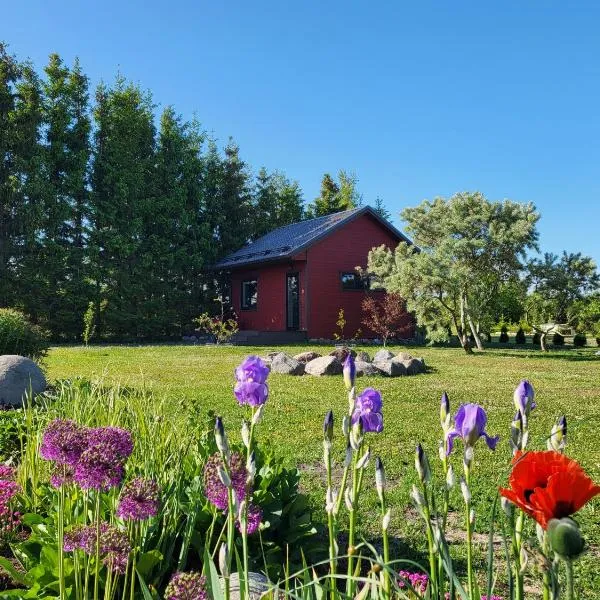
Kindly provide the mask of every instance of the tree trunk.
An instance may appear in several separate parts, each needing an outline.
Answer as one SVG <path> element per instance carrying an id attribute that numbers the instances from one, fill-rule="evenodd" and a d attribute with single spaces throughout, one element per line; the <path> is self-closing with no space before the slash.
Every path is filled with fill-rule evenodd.
<path id="1" fill-rule="evenodd" d="M 540 345 L 541 351 L 546 352 L 548 351 L 546 345 L 546 337 L 548 333 L 549 332 L 542 332 L 540 335 Z"/>
<path id="2" fill-rule="evenodd" d="M 468 316 L 468 320 L 471 331 L 476 344 L 478 350 L 480 351 L 484 350 L 484 347 L 479 333 L 472 320 L 470 316 Z"/>

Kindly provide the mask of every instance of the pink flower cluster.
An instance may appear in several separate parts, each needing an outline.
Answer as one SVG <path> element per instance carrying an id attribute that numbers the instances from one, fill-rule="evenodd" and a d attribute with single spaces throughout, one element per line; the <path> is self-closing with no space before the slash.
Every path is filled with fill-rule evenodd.
<path id="1" fill-rule="evenodd" d="M 423 596 L 426 592 L 428 582 L 428 578 L 427 574 L 418 572 L 413 572 L 402 570 L 398 574 L 398 585 L 400 588 L 407 587 L 407 583 L 419 594 Z"/>
<path id="2" fill-rule="evenodd" d="M 207 600 L 208 596 L 206 590 L 206 578 L 199 573 L 195 572 L 178 572 L 173 575 L 165 590 L 165 600 Z"/>
<path id="3" fill-rule="evenodd" d="M 12 510 L 10 503 L 13 498 L 21 489 L 20 485 L 14 481 L 15 473 L 14 468 L 2 464 L 0 467 L 0 544 L 8 543 L 14 540 L 18 533 L 21 523 L 21 514 Z"/>
<path id="4" fill-rule="evenodd" d="M 106 490 L 119 485 L 123 478 L 124 464 L 133 451 L 133 441 L 129 431 L 115 427 L 85 428 L 70 420 L 55 419 L 45 429 L 40 450 L 42 458 L 52 461 L 58 466 L 51 478 L 51 482 L 56 488 L 74 481 L 83 489 Z"/>

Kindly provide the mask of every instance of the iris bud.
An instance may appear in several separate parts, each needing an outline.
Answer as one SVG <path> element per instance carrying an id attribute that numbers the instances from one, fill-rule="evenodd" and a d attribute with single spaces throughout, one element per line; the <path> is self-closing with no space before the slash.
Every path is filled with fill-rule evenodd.
<path id="1" fill-rule="evenodd" d="M 242 426 L 241 431 L 242 440 L 246 448 L 250 448 L 250 427 L 248 421 L 244 419 L 242 422 Z"/>
<path id="2" fill-rule="evenodd" d="M 384 503 L 384 494 L 386 482 L 385 477 L 385 473 L 382 461 L 380 457 L 377 457 L 375 463 L 375 473 L 376 487 L 377 493 L 381 502 Z"/>
<path id="3" fill-rule="evenodd" d="M 468 504 L 471 502 L 471 493 L 467 484 L 464 478 L 461 481 L 460 486 L 461 484 L 461 490 L 465 503 Z"/>
<path id="4" fill-rule="evenodd" d="M 551 547 L 554 552 L 564 559 L 571 559 L 580 555 L 584 549 L 585 543 L 577 523 L 569 518 L 563 518 L 561 519 L 553 519 L 549 521 L 547 532 Z"/>
<path id="5" fill-rule="evenodd" d="M 440 413 L 440 422 L 443 430 L 446 431 L 448 422 L 448 417 L 450 414 L 450 404 L 448 396 L 446 392 L 444 391 L 441 398 Z"/>
<path id="6" fill-rule="evenodd" d="M 345 491 L 344 496 L 345 503 L 348 511 L 351 512 L 353 511 L 353 503 L 352 494 L 349 488 L 348 487 Z"/>
<path id="7" fill-rule="evenodd" d="M 265 406 L 265 404 L 262 404 L 258 406 L 258 407 L 252 418 L 252 424 L 255 425 L 259 424 L 262 420 Z"/>
<path id="8" fill-rule="evenodd" d="M 388 530 L 391 519 L 391 509 L 388 509 L 383 518 L 382 523 L 382 528 L 384 531 Z"/>
<path id="9" fill-rule="evenodd" d="M 366 451 L 361 458 L 357 461 L 356 467 L 357 471 L 358 469 L 362 469 L 366 467 L 370 459 L 370 447 L 368 447 Z"/>
<path id="10" fill-rule="evenodd" d="M 347 415 L 345 415 L 342 420 L 342 430 L 344 437 L 348 437 L 350 429 L 350 417 Z"/>
<path id="11" fill-rule="evenodd" d="M 415 459 L 415 467 L 418 473 L 421 483 L 425 483 L 429 482 L 431 474 L 430 469 L 428 458 L 426 454 L 423 449 L 422 445 L 419 443 L 416 448 Z"/>
<path id="12" fill-rule="evenodd" d="M 506 515 L 510 518 L 513 518 L 514 514 L 514 510 L 515 508 L 514 504 L 504 497 L 501 497 L 501 506 Z"/>
<path id="13" fill-rule="evenodd" d="M 350 466 L 352 459 L 353 448 L 352 447 L 349 442 L 349 444 L 347 445 L 344 463 L 344 467 L 346 468 Z"/>
<path id="14" fill-rule="evenodd" d="M 219 552 L 219 568 L 221 573 L 223 577 L 227 578 L 229 575 L 229 554 L 227 545 L 224 541 L 221 545 Z"/>
<path id="15" fill-rule="evenodd" d="M 231 480 L 227 472 L 223 467 L 219 465 L 218 470 L 218 476 L 222 484 L 226 487 L 231 488 L 232 484 Z"/>
<path id="16" fill-rule="evenodd" d="M 356 375 L 356 368 L 354 360 L 350 351 L 347 355 L 343 365 L 343 377 L 345 385 L 348 391 L 352 390 L 354 386 Z"/>
<path id="17" fill-rule="evenodd" d="M 323 427 L 324 439 L 330 442 L 332 441 L 333 437 L 334 418 L 332 410 L 329 410 L 326 415 L 324 420 Z"/>
<path id="18" fill-rule="evenodd" d="M 420 490 L 414 485 L 413 486 L 411 492 L 411 497 L 413 501 L 418 508 L 422 507 L 426 504 L 425 503 L 424 497 Z"/>
<path id="19" fill-rule="evenodd" d="M 552 428 L 550 436 L 547 443 L 548 450 L 554 450 L 558 452 L 563 452 L 566 445 L 567 427 L 567 421 L 565 416 L 561 416 Z"/>
<path id="20" fill-rule="evenodd" d="M 454 486 L 456 482 L 454 471 L 452 465 L 449 465 L 448 468 L 446 475 L 446 485 L 448 490 L 452 489 Z"/>
<path id="21" fill-rule="evenodd" d="M 228 463 L 230 456 L 229 446 L 225 432 L 223 423 L 221 417 L 217 417 L 215 421 L 215 440 L 217 447 L 219 451 L 225 458 Z"/>

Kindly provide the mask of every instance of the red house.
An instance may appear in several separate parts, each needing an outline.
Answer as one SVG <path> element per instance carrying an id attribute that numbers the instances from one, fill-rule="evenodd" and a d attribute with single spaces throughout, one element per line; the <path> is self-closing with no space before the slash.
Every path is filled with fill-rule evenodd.
<path id="1" fill-rule="evenodd" d="M 220 260 L 214 268 L 230 272 L 232 305 L 239 318 L 240 332 L 236 337 L 237 342 L 269 343 L 299 341 L 308 338 L 332 338 L 335 331 L 339 310 L 343 308 L 346 321 L 344 332 L 346 337 L 352 337 L 358 329 L 362 330 L 361 337 L 377 337 L 371 332 L 364 329 L 361 305 L 366 293 L 380 298 L 385 292 L 369 289 L 369 283 L 362 280 L 354 269 L 358 266 L 366 268 L 368 252 L 374 247 L 384 244 L 393 250 L 401 240 L 410 241 L 369 206 L 355 209 L 295 223 L 273 231 Z"/>

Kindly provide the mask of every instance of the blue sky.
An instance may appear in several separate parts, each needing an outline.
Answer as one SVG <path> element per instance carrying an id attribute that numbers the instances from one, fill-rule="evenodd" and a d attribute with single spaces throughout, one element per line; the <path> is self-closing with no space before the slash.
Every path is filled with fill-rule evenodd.
<path id="1" fill-rule="evenodd" d="M 158 108 L 171 103 L 186 119 L 196 114 L 205 128 L 224 142 L 231 134 L 240 145 L 242 156 L 254 168 L 280 169 L 301 183 L 307 201 L 315 198 L 323 172 L 355 171 L 364 200 L 371 203 L 379 195 L 394 214 L 427 198 L 467 190 L 480 190 L 489 198 L 534 202 L 542 214 L 540 244 L 544 251 L 581 251 L 600 261 L 600 35 L 600 4 L 582 1 L 569 6 L 558 2 L 302 2 L 113 1 L 96 2 L 31 0 L 3 5 L 0 36 L 20 58 L 30 57 L 40 68 L 54 50 L 69 62 L 77 55 L 94 85 L 101 79 L 111 82 L 118 71 L 152 91 Z"/>

